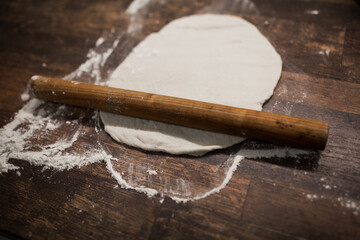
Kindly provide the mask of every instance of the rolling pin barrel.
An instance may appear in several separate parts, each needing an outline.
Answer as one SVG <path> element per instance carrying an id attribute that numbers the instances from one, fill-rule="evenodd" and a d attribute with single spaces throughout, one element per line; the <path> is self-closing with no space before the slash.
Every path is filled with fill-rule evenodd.
<path id="1" fill-rule="evenodd" d="M 163 122 L 210 131 L 237 136 L 253 138 L 287 145 L 297 147 L 320 150 L 324 149 L 328 138 L 328 124 L 323 122 L 312 120 L 239 108 L 191 100 L 154 94 L 77 82 L 67 80 L 38 76 L 34 76 L 30 81 L 31 91 L 35 97 L 43 100 L 90 108 L 101 110 L 107 112 Z"/>

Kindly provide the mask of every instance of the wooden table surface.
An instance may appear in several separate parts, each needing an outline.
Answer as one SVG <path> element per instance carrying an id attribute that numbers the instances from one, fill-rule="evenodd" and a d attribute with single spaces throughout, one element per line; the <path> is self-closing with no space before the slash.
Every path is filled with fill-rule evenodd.
<path id="1" fill-rule="evenodd" d="M 53 239 L 164 239 L 360 239 L 360 9 L 354 0 L 318 0 L 310 1 L 278 0 L 217 0 L 185 1 L 165 0 L 153 0 L 139 14 L 143 27 L 135 34 L 128 34 L 127 30 L 131 20 L 125 12 L 131 0 L 118 0 L 88 1 L 50 0 L 44 1 L 2 0 L 0 7 L 0 126 L 4 126 L 12 120 L 18 110 L 25 104 L 19 96 L 25 91 L 29 77 L 35 74 L 61 78 L 73 71 L 86 60 L 89 49 L 96 49 L 95 43 L 99 37 L 104 36 L 109 40 L 113 35 L 121 36 L 119 43 L 101 70 L 102 78 L 106 79 L 109 73 L 124 59 L 134 46 L 150 33 L 160 29 L 171 20 L 187 15 L 210 12 L 231 14 L 241 16 L 255 25 L 269 40 L 283 58 L 283 73 L 273 97 L 265 104 L 264 111 L 315 119 L 328 122 L 330 126 L 330 136 L 325 150 L 301 161 L 292 158 L 244 159 L 225 188 L 218 193 L 196 201 L 185 203 L 177 203 L 166 196 L 162 203 L 159 195 L 150 199 L 134 190 L 115 188 L 117 182 L 108 172 L 104 162 L 64 171 L 45 170 L 40 166 L 34 166 L 20 159 L 11 159 L 10 162 L 20 167 L 20 177 L 15 170 L 0 174 L 0 234 L 10 238 Z M 199 171 L 213 168 L 216 161 L 227 157 L 245 146 L 262 146 L 266 148 L 276 148 L 271 144 L 248 140 L 242 144 L 198 158 L 183 156 L 174 157 L 166 154 L 145 152 L 116 143 L 102 131 L 99 135 L 101 142 L 114 152 L 119 153 L 119 161 L 125 164 L 130 159 L 141 164 L 149 162 L 174 175 L 184 173 L 189 178 L 196 178 L 196 171 L 187 171 L 187 163 Z M 93 138 L 86 136 L 95 129 L 91 110 L 69 108 L 62 121 L 66 120 L 67 114 L 73 118 L 81 117 L 85 132 L 75 147 L 81 151 L 94 144 Z M 65 133 L 65 128 L 53 134 L 54 139 Z M 47 104 L 55 108 L 60 106 L 55 104 Z M 168 164 L 158 165 L 160 161 Z"/>

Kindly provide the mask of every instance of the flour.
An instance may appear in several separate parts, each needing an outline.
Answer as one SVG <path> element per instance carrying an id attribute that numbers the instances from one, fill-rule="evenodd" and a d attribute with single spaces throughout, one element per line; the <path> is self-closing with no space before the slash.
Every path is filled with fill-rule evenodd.
<path id="1" fill-rule="evenodd" d="M 157 175 L 157 171 L 155 170 L 147 170 L 146 172 L 150 175 Z"/>
<path id="2" fill-rule="evenodd" d="M 312 15 L 317 15 L 321 12 L 318 10 L 307 10 L 306 13 Z"/>
<path id="3" fill-rule="evenodd" d="M 324 49 L 326 50 L 322 50 L 318 51 L 318 54 L 323 55 L 327 55 L 325 56 L 329 57 L 330 51 L 330 49 Z"/>
<path id="4" fill-rule="evenodd" d="M 316 200 L 314 199 L 318 199 L 318 196 L 315 194 L 307 194 L 306 197 L 311 201 Z"/>
<path id="5" fill-rule="evenodd" d="M 351 212 L 356 216 L 358 216 L 360 212 L 360 203 L 358 201 L 356 202 L 350 199 L 345 198 L 341 197 L 337 198 L 337 200 L 340 204 L 340 206 L 346 208 L 353 211 Z"/>
<path id="6" fill-rule="evenodd" d="M 134 0 L 129 6 L 125 12 L 130 18 L 130 22 L 127 29 L 127 33 L 131 35 L 135 35 L 141 32 L 143 25 L 143 21 L 144 21 L 142 12 L 146 12 L 146 8 L 149 4 L 152 1 L 148 0 Z"/>
<path id="7" fill-rule="evenodd" d="M 21 100 L 24 101 L 28 101 L 30 99 L 30 95 L 27 93 L 23 93 L 21 96 Z"/>
<path id="8" fill-rule="evenodd" d="M 0 173 L 19 168 L 8 162 L 8 159 L 13 158 L 26 160 L 32 164 L 49 168 L 60 170 L 70 169 L 75 167 L 79 167 L 104 160 L 113 157 L 100 148 L 95 148 L 88 152 L 84 152 L 78 153 L 72 149 L 74 144 L 82 133 L 83 127 L 78 118 L 71 121 L 59 122 L 57 119 L 63 115 L 67 110 L 64 105 L 52 110 L 47 108 L 45 103 L 37 99 L 31 99 L 16 115 L 13 121 L 3 127 L 0 131 Z M 71 79 L 87 74 L 94 77 L 94 83 L 100 83 L 101 77 L 101 71 L 106 61 L 118 44 L 121 37 L 121 35 L 110 43 L 110 48 L 90 49 L 87 55 L 88 59 L 85 63 L 81 64 L 79 68 L 64 78 Z M 66 131 L 72 136 L 64 136 L 55 140 L 51 138 L 51 133 L 64 126 L 69 126 Z M 28 90 L 20 96 L 23 101 L 28 101 L 30 97 Z M 107 41 L 102 37 L 96 42 L 98 43 Z M 43 139 L 42 143 L 33 144 L 38 139 Z M 95 131 L 99 132 L 99 123 L 95 127 Z M 95 112 L 96 118 L 98 113 L 99 112 Z M 37 76 L 31 78 L 35 80 Z"/>
<path id="9" fill-rule="evenodd" d="M 130 15 L 134 15 L 139 12 L 138 11 L 146 6 L 150 1 L 151 0 L 136 0 L 132 1 L 128 8 L 127 7 L 126 13 Z"/>
<path id="10" fill-rule="evenodd" d="M 122 37 L 122 34 L 117 35 L 113 31 L 105 34 L 96 41 L 95 48 L 88 51 L 87 56 L 87 60 L 83 63 L 75 70 L 71 73 L 64 77 L 64 79 L 70 80 L 74 79 L 79 78 L 85 75 L 93 79 L 93 83 L 103 85 L 103 81 L 102 70 L 106 62 L 115 49 L 118 45 Z"/>
<path id="11" fill-rule="evenodd" d="M 49 117 L 44 117 L 39 114 L 35 114 L 37 109 L 44 103 L 36 99 L 32 99 L 17 114 L 12 122 L 0 129 L 0 135 L 2 136 L 0 139 L 0 172 L 6 172 L 9 170 L 17 169 L 17 167 L 7 162 L 9 158 L 24 159 L 35 165 L 44 166 L 44 168 L 52 168 L 62 170 L 78 167 L 100 161 L 107 155 L 103 152 L 87 153 L 79 155 L 67 153 L 62 154 L 63 151 L 71 147 L 78 138 L 81 129 L 77 130 L 70 139 L 60 139 L 57 141 L 44 146 L 37 145 L 38 151 L 29 150 L 28 141 L 40 129 L 47 131 L 56 129 L 58 125 Z"/>
<path id="12" fill-rule="evenodd" d="M 177 203 L 181 202 L 185 203 L 189 201 L 192 201 L 201 199 L 209 196 L 212 194 L 218 193 L 222 189 L 226 186 L 232 177 L 232 176 L 234 172 L 237 168 L 241 161 L 241 160 L 245 158 L 238 153 L 233 159 L 231 166 L 227 171 L 226 175 L 222 183 L 209 191 L 204 193 L 204 194 L 190 198 L 173 197 L 171 198 L 177 202 Z"/>
<path id="13" fill-rule="evenodd" d="M 54 130 L 59 127 L 59 125 L 49 121 L 46 125 L 45 129 L 46 127 L 46 129 L 51 131 Z"/>
<path id="14" fill-rule="evenodd" d="M 103 37 L 100 37 L 96 42 L 95 46 L 98 47 L 99 46 L 105 41 Z"/>
<path id="15" fill-rule="evenodd" d="M 81 76 L 85 73 L 89 74 L 90 76 L 95 78 L 95 84 L 99 84 L 101 79 L 100 71 L 101 67 L 103 67 L 107 59 L 113 51 L 113 50 L 116 46 L 113 48 L 109 49 L 105 52 L 99 53 L 93 50 L 90 50 L 88 54 L 87 53 L 88 60 L 84 63 L 76 70 L 70 74 L 65 77 L 65 79 L 70 79 Z"/>
<path id="16" fill-rule="evenodd" d="M 230 180 L 234 172 L 237 168 L 241 161 L 245 157 L 241 156 L 241 151 L 234 155 L 229 157 L 224 163 L 222 167 L 224 168 L 224 176 L 220 176 L 224 179 L 216 186 L 211 186 L 208 190 L 197 192 L 193 192 L 191 185 L 191 183 L 181 178 L 175 179 L 176 184 L 172 185 L 171 184 L 169 188 L 165 188 L 161 190 L 156 190 L 155 188 L 147 187 L 141 185 L 137 185 L 136 178 L 131 178 L 133 179 L 127 181 L 123 178 L 123 174 L 119 172 L 114 169 L 114 165 L 111 161 L 111 159 L 106 160 L 107 167 L 109 171 L 116 180 L 121 187 L 127 189 L 133 189 L 137 191 L 146 194 L 149 198 L 160 194 L 161 198 L 160 202 L 163 202 L 165 196 L 169 197 L 178 203 L 185 203 L 189 201 L 193 201 L 198 200 L 219 192 L 225 187 Z M 134 168 L 131 164 L 130 170 L 133 175 Z M 164 186 L 169 186 L 168 183 L 165 178 Z M 145 171 L 148 172 L 149 170 Z M 159 173 L 155 174 L 158 175 Z"/>
<path id="17" fill-rule="evenodd" d="M 125 189 L 133 189 L 139 192 L 143 193 L 149 197 L 152 197 L 159 193 L 158 192 L 158 191 L 154 189 L 145 187 L 143 186 L 135 187 L 131 185 L 123 179 L 120 173 L 114 170 L 113 166 L 109 157 L 106 160 L 106 165 L 108 170 L 111 174 L 117 181 L 120 186 Z"/>

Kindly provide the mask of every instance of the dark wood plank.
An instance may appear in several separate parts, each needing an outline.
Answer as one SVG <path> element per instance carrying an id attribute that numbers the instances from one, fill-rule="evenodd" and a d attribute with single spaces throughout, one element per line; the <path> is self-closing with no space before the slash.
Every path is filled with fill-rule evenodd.
<path id="1" fill-rule="evenodd" d="M 360 62 L 360 29 L 359 25 L 354 22 L 347 29 L 346 31 L 344 47 L 343 53 L 342 66 L 343 66 L 342 71 L 344 75 L 344 79 L 348 81 L 359 83 L 360 83 L 360 70 L 358 66 L 359 66 Z"/>
<path id="2" fill-rule="evenodd" d="M 354 224 L 354 216 L 351 210 L 341 206 L 334 196 L 329 196 L 325 194 L 315 194 L 311 191 L 309 191 L 299 188 L 290 189 L 283 181 L 279 182 L 259 180 L 253 180 L 250 186 L 247 200 L 247 204 L 244 210 L 244 220 L 245 220 L 260 226 L 267 227 L 276 231 L 280 230 L 290 235 L 297 236 L 298 238 L 313 239 L 325 238 L 344 239 L 356 239 L 360 237 L 358 229 L 358 225 Z M 328 228 L 341 218 L 341 227 Z M 277 219 L 283 219 L 283 221 L 275 221 L 273 216 L 277 216 Z M 289 201 L 283 202 L 285 196 Z M 333 208 L 333 212 L 328 210 Z"/>
<path id="3" fill-rule="evenodd" d="M 62 172 L 56 172 L 49 170 L 43 171 L 41 167 L 32 167 L 27 163 L 18 160 L 16 163 L 21 166 L 21 177 L 17 176 L 16 172 L 0 176 L 2 182 L 6 180 L 7 184 L 2 186 L 2 192 L 8 193 L 1 198 L 1 205 L 7 207 L 1 209 L 0 229 L 7 230 L 24 237 L 68 239 L 81 239 L 118 238 L 122 236 L 131 236 L 138 239 L 146 239 L 150 233 L 155 216 L 159 209 L 160 203 L 155 199 L 148 201 L 144 195 L 131 190 L 124 190 L 120 188 L 114 189 L 116 182 L 107 172 L 103 165 L 94 165 Z M 22 190 L 14 192 L 15 189 Z"/>
<path id="4" fill-rule="evenodd" d="M 241 218 L 249 184 L 249 176 L 244 176 L 241 178 L 232 180 L 224 190 L 219 194 L 212 195 L 204 199 L 184 204 L 178 204 L 171 200 L 165 201 L 158 216 L 154 225 L 150 239 L 160 239 L 164 238 L 175 239 L 190 239 L 194 238 L 211 239 L 228 238 L 232 236 L 239 236 L 243 229 L 237 228 L 238 222 Z M 255 233 L 261 236 L 260 231 L 253 230 Z"/>

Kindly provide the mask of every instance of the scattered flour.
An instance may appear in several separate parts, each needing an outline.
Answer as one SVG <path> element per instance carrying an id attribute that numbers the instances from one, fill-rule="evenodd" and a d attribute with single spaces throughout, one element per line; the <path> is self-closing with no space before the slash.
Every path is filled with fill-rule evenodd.
<path id="1" fill-rule="evenodd" d="M 59 125 L 52 123 L 54 122 L 49 121 L 46 126 L 46 129 L 52 131 L 59 127 Z"/>
<path id="2" fill-rule="evenodd" d="M 101 79 L 101 68 L 104 64 L 113 51 L 114 49 L 115 48 L 111 48 L 104 52 L 100 53 L 99 53 L 94 50 L 90 50 L 87 55 L 88 59 L 87 61 L 83 63 L 80 67 L 73 72 L 66 76 L 65 79 L 73 79 L 73 78 L 82 76 L 85 73 L 89 74 L 90 76 L 95 78 L 95 84 L 99 84 Z"/>
<path id="3" fill-rule="evenodd" d="M 77 140 L 82 130 L 82 126 L 77 119 L 70 121 L 65 121 L 65 125 L 72 125 L 77 128 L 70 138 L 61 138 L 53 142 L 44 143 L 44 145 L 36 145 L 37 150 L 30 149 L 28 146 L 34 135 L 42 137 L 48 133 L 45 132 L 53 131 L 62 125 L 57 123 L 54 116 L 65 110 L 66 106 L 61 106 L 54 112 L 47 112 L 42 105 L 45 103 L 37 99 L 31 99 L 16 115 L 13 121 L 3 127 L 0 131 L 0 173 L 19 168 L 8 162 L 8 159 L 13 158 L 26 160 L 35 165 L 38 165 L 59 170 L 63 170 L 81 166 L 101 161 L 112 157 L 101 148 L 80 154 L 67 151 Z M 85 73 L 95 77 L 95 83 L 99 83 L 101 77 L 100 72 L 107 59 L 117 46 L 120 40 L 121 35 L 111 43 L 111 47 L 107 49 L 102 49 L 98 50 L 90 49 L 88 55 L 88 60 L 84 63 L 76 70 L 65 78 L 70 80 L 80 76 Z M 27 91 L 20 96 L 23 101 L 29 100 L 30 96 Z M 105 42 L 104 38 L 100 38 L 97 42 Z M 98 131 L 100 123 L 95 127 L 95 131 Z M 33 76 L 32 79 L 36 80 L 38 76 Z"/>
<path id="4" fill-rule="evenodd" d="M 84 75 L 89 76 L 94 79 L 94 84 L 101 84 L 102 78 L 102 70 L 107 60 L 113 52 L 118 45 L 122 37 L 121 33 L 120 35 L 115 38 L 112 43 L 110 47 L 101 47 L 108 41 L 104 37 L 100 37 L 96 42 L 96 49 L 90 49 L 87 54 L 87 60 L 76 69 L 76 70 L 64 77 L 64 79 L 71 80 L 80 77 Z M 110 34 L 114 34 L 113 32 Z"/>
<path id="5" fill-rule="evenodd" d="M 138 11 L 146 6 L 150 1 L 151 0 L 136 0 L 132 1 L 128 8 L 127 7 L 126 13 L 130 15 L 134 15 L 138 13 Z"/>
<path id="6" fill-rule="evenodd" d="M 245 158 L 238 153 L 234 158 L 233 156 L 233 162 L 230 168 L 229 168 L 223 181 L 220 185 L 207 192 L 203 194 L 192 198 L 172 197 L 171 198 L 178 203 L 182 202 L 183 203 L 190 201 L 198 200 L 206 197 L 212 194 L 220 192 L 227 184 L 230 180 L 231 179 L 234 172 L 237 168 L 241 161 L 242 160 Z"/>
<path id="7" fill-rule="evenodd" d="M 319 197 L 315 194 L 307 194 L 306 196 L 310 201 L 314 201 L 313 200 L 318 198 Z"/>
<path id="8" fill-rule="evenodd" d="M 139 12 L 146 10 L 147 5 L 150 3 L 150 0 L 134 0 L 129 6 L 126 11 L 126 13 L 130 18 L 130 22 L 128 26 L 127 33 L 131 35 L 137 34 L 141 32 L 143 25 L 143 15 Z"/>
<path id="9" fill-rule="evenodd" d="M 133 189 L 137 191 L 145 194 L 149 197 L 151 197 L 155 196 L 158 192 L 157 190 L 151 188 L 143 187 L 145 186 L 135 187 L 131 186 L 130 184 L 123 179 L 120 173 L 114 170 L 111 160 L 111 158 L 107 158 L 106 161 L 106 165 L 108 170 L 111 174 L 117 181 L 120 186 L 125 189 Z"/>
<path id="10" fill-rule="evenodd" d="M 105 41 L 103 37 L 101 37 L 96 41 L 96 45 L 94 46 L 98 47 L 99 46 Z"/>
<path id="11" fill-rule="evenodd" d="M 21 95 L 21 100 L 24 101 L 28 101 L 30 99 L 30 95 L 26 92 Z"/>
<path id="12" fill-rule="evenodd" d="M 330 49 L 325 49 L 320 50 L 317 52 L 321 57 L 325 65 L 326 64 L 327 64 L 329 59 L 330 51 Z"/>
<path id="13" fill-rule="evenodd" d="M 329 57 L 330 51 L 330 49 L 324 49 L 326 50 L 322 50 L 318 51 L 318 54 L 323 55 L 327 55 L 325 56 Z"/>
<path id="14" fill-rule="evenodd" d="M 58 126 L 50 122 L 52 120 L 48 117 L 44 117 L 40 115 L 34 115 L 35 110 L 44 102 L 36 99 L 32 99 L 18 112 L 13 121 L 0 130 L 1 139 L 0 137 L 0 173 L 19 168 L 7 162 L 9 158 L 24 159 L 35 165 L 44 166 L 44 169 L 51 168 L 62 170 L 78 167 L 100 161 L 104 159 L 104 156 L 108 156 L 102 151 L 75 155 L 77 154 L 62 153 L 67 149 L 71 147 L 75 141 L 77 141 L 81 128 L 76 131 L 70 139 L 60 139 L 55 142 L 45 146 L 38 146 L 41 150 L 37 151 L 31 150 L 26 147 L 29 140 L 37 130 L 41 129 L 45 126 L 45 130 L 53 130 Z"/>
<path id="15" fill-rule="evenodd" d="M 319 10 L 309 10 L 305 12 L 308 14 L 313 15 L 318 15 L 320 13 Z"/>
<path id="16" fill-rule="evenodd" d="M 353 211 L 352 213 L 357 216 L 359 215 L 360 210 L 360 206 L 359 202 L 356 202 L 350 199 L 342 198 L 344 197 L 342 197 L 337 198 L 337 199 L 341 206 Z"/>
<path id="17" fill-rule="evenodd" d="M 157 175 L 157 171 L 155 170 L 147 170 L 146 173 L 150 175 Z"/>

